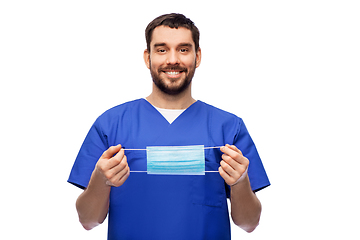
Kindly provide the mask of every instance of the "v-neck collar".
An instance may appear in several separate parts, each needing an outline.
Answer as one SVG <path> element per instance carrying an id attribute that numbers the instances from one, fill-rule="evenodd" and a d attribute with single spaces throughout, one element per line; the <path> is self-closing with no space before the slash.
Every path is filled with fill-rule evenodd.
<path id="1" fill-rule="evenodd" d="M 152 111 L 155 111 L 158 116 L 162 116 L 160 117 L 169 125 L 174 125 L 174 123 L 178 122 L 179 118 L 180 118 L 188 112 L 201 101 L 198 101 L 198 100 L 193 103 L 180 114 L 172 123 L 169 123 L 167 119 L 157 110 L 155 106 L 150 103 L 149 101 L 144 98 L 141 99 L 146 102 L 147 105 L 151 107 Z"/>

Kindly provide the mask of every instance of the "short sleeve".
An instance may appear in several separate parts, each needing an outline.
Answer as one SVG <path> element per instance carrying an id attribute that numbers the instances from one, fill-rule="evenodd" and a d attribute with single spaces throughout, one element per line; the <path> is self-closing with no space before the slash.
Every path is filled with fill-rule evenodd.
<path id="1" fill-rule="evenodd" d="M 240 119 L 238 127 L 238 131 L 235 137 L 234 141 L 234 145 L 241 150 L 244 156 L 248 159 L 250 163 L 249 162 L 248 174 L 252 190 L 255 192 L 265 188 L 270 185 L 270 182 L 255 145 L 242 119 Z"/>
<path id="2" fill-rule="evenodd" d="M 83 189 L 87 187 L 93 171 L 98 160 L 101 156 L 104 151 L 108 148 L 107 136 L 103 133 L 99 118 L 90 129 L 81 147 L 73 166 L 69 177 L 68 182 L 74 185 Z"/>

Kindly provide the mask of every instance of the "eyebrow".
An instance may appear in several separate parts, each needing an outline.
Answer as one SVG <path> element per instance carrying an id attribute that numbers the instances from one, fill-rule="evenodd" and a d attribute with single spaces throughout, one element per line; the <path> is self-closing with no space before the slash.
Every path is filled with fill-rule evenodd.
<path id="1" fill-rule="evenodd" d="M 190 43 L 182 43 L 178 45 L 181 47 L 191 47 L 194 45 Z"/>
<path id="2" fill-rule="evenodd" d="M 166 46 L 166 43 L 155 43 L 154 45 L 155 49 L 157 47 Z"/>
<path id="3" fill-rule="evenodd" d="M 184 42 L 186 43 L 181 43 L 177 46 L 180 47 L 191 47 L 194 45 L 190 43 L 188 43 Z M 166 46 L 168 44 L 164 43 L 155 43 L 154 46 L 155 48 L 158 47 Z"/>

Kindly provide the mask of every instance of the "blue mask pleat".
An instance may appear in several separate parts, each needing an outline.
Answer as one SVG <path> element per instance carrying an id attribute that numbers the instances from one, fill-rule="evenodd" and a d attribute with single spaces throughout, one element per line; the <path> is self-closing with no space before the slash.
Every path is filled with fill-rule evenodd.
<path id="1" fill-rule="evenodd" d="M 151 147 L 147 147 L 147 170 L 148 174 L 155 174 L 178 175 L 205 175 L 205 166 L 204 145 L 196 145 L 194 146 L 171 146 Z"/>

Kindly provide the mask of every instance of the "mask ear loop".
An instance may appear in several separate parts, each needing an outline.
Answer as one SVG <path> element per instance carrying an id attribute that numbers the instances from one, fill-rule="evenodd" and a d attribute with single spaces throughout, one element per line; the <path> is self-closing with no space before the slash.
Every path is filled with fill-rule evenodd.
<path id="1" fill-rule="evenodd" d="M 221 148 L 223 146 L 217 146 L 213 147 L 204 147 L 204 149 L 212 149 Z"/>
<path id="2" fill-rule="evenodd" d="M 146 149 L 131 149 L 121 148 L 124 149 L 126 151 L 149 151 Z M 221 148 L 221 146 L 217 146 L 213 147 L 204 147 L 204 149 L 212 149 Z"/>
<path id="3" fill-rule="evenodd" d="M 148 149 L 130 149 L 122 148 L 126 151 L 148 151 Z M 206 149 L 214 149 L 221 148 L 221 146 L 216 146 L 214 147 L 204 147 L 204 151 Z M 132 171 L 132 170 L 129 172 L 140 173 L 146 173 L 149 171 Z M 203 171 L 206 173 L 216 173 L 214 172 L 218 173 L 220 171 Z"/>

